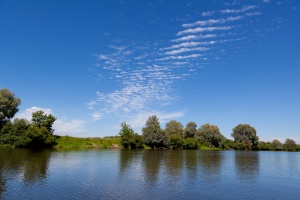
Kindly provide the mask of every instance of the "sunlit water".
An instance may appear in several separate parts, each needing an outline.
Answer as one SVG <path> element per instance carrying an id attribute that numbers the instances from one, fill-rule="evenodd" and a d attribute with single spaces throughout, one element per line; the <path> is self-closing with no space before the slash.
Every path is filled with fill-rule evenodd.
<path id="1" fill-rule="evenodd" d="M 135 199 L 300 199 L 300 153 L 284 152 L 258 152 L 236 151 L 150 150 L 56 150 L 33 151 L 21 149 L 10 150 L 6 149 L 0 149 L 0 199 Z"/>

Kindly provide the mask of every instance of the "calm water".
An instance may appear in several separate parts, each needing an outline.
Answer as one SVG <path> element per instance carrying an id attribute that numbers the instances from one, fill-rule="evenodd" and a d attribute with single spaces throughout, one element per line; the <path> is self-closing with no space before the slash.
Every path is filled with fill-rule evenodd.
<path id="1" fill-rule="evenodd" d="M 68 150 L 46 150 L 38 152 L 34 151 L 14 149 L 15 150 L 0 149 L 0 199 L 300 199 L 300 153 L 278 152 L 217 151 L 147 150 L 78 150 L 74 151 Z"/>

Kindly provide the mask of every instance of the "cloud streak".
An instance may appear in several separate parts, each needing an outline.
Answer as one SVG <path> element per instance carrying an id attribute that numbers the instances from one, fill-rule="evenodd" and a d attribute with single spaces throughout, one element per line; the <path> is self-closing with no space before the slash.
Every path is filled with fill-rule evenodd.
<path id="1" fill-rule="evenodd" d="M 187 79 L 190 76 L 197 72 L 198 69 L 213 62 L 222 62 L 222 57 L 228 50 L 228 46 L 240 43 L 247 38 L 238 31 L 242 26 L 244 20 L 261 14 L 255 5 L 248 5 L 237 9 L 227 9 L 204 12 L 201 13 L 198 20 L 192 21 L 178 25 L 179 30 L 173 34 L 167 42 L 150 41 L 115 44 L 108 45 L 108 51 L 97 55 L 97 68 L 99 72 L 98 76 L 101 81 L 105 81 L 112 84 L 114 89 L 109 91 L 105 88 L 99 89 L 96 93 L 96 97 L 87 104 L 87 108 L 92 111 L 91 117 L 96 121 L 101 120 L 107 115 L 112 115 L 123 116 L 120 118 L 129 119 L 125 116 L 137 117 L 135 120 L 131 121 L 132 125 L 144 123 L 147 118 L 151 113 L 160 113 L 163 119 L 169 114 L 167 113 L 161 114 L 158 109 L 173 103 L 180 99 L 177 95 L 175 88 L 176 84 Z M 169 116 L 178 117 L 183 116 L 185 112 L 179 112 L 173 111 Z M 211 17 L 218 14 L 218 18 Z M 179 114 L 173 116 L 174 113 Z"/>

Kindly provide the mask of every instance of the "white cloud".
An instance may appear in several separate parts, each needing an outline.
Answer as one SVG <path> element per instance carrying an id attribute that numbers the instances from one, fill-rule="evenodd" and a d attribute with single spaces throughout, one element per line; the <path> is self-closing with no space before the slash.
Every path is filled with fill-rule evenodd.
<path id="1" fill-rule="evenodd" d="M 231 26 L 223 26 L 219 27 L 200 27 L 188 29 L 181 31 L 176 34 L 179 36 L 185 34 L 193 34 L 203 32 L 209 32 L 221 30 L 228 30 L 232 28 Z"/>
<path id="2" fill-rule="evenodd" d="M 180 42 L 194 40 L 204 39 L 209 38 L 213 38 L 218 36 L 215 34 L 208 34 L 204 35 L 200 34 L 201 35 L 192 35 L 184 36 L 176 39 L 170 40 L 173 42 Z"/>
<path id="3" fill-rule="evenodd" d="M 26 119 L 30 121 L 32 118 L 32 113 L 36 112 L 37 111 L 42 111 L 46 114 L 53 114 L 52 110 L 48 108 L 34 107 L 36 106 L 29 108 L 22 112 L 17 113 L 15 117 L 16 118 L 21 118 Z"/>
<path id="4" fill-rule="evenodd" d="M 193 23 L 182 24 L 182 27 L 189 28 L 187 27 L 202 26 L 210 26 L 216 24 L 223 24 L 227 22 L 230 22 L 242 19 L 244 17 L 240 16 L 236 16 L 234 17 L 230 17 L 218 19 L 212 19 L 201 21 L 197 21 Z"/>
<path id="5" fill-rule="evenodd" d="M 79 134 L 85 133 L 86 132 L 84 127 L 85 121 L 81 120 L 69 120 L 65 119 L 61 120 L 60 119 L 56 120 L 53 126 L 53 127 L 55 131 L 54 133 L 57 135 L 65 135 L 80 136 Z"/>
<path id="6" fill-rule="evenodd" d="M 166 52 L 164 53 L 167 55 L 174 55 L 187 52 L 194 51 L 205 51 L 209 50 L 209 48 L 203 47 L 198 47 L 194 48 L 182 48 Z"/>
<path id="7" fill-rule="evenodd" d="M 202 11 L 201 16 L 207 17 L 205 16 L 211 16 L 216 12 L 212 11 L 207 11 L 209 12 L 203 12 Z"/>
<path id="8" fill-rule="evenodd" d="M 194 58 L 197 58 L 202 56 L 202 54 L 190 54 L 192 55 L 180 56 L 171 56 L 165 57 L 158 59 L 156 59 L 157 61 L 170 60 L 178 59 L 179 60 Z"/>
<path id="9" fill-rule="evenodd" d="M 259 12 L 250 12 L 252 13 L 247 13 L 244 15 L 249 16 L 261 15 L 263 13 Z"/>
<path id="10" fill-rule="evenodd" d="M 241 13 L 249 10 L 252 9 L 256 8 L 256 6 L 254 5 L 249 5 L 247 6 L 242 7 L 244 8 L 238 9 L 231 9 L 221 10 L 221 13 L 225 14 L 236 13 Z"/>
<path id="11" fill-rule="evenodd" d="M 92 115 L 92 119 L 95 121 L 97 121 L 101 119 L 102 118 L 102 114 L 98 112 L 94 112 Z"/>
<path id="12" fill-rule="evenodd" d="M 54 123 L 53 126 L 53 127 L 55 130 L 54 134 L 59 135 L 64 135 L 68 134 L 74 136 L 77 134 L 86 132 L 85 131 L 84 126 L 85 122 L 81 120 L 75 120 L 77 119 L 69 120 L 65 118 L 60 118 L 54 115 L 52 109 L 39 107 L 34 106 L 34 107 L 29 108 L 25 109 L 26 110 L 22 112 L 22 111 L 16 115 L 16 118 L 22 118 L 26 119 L 30 121 L 32 117 L 32 113 L 38 111 L 42 111 L 46 114 L 51 114 L 58 118 L 57 119 Z"/>
<path id="13" fill-rule="evenodd" d="M 158 111 L 151 111 L 143 112 L 144 111 L 137 113 L 133 118 L 132 116 L 128 122 L 128 124 L 130 124 L 132 128 L 140 128 L 144 127 L 147 120 L 150 116 L 156 115 L 159 119 L 160 123 L 165 123 L 171 120 L 177 119 L 181 117 L 185 116 L 185 112 L 181 111 L 180 111 L 169 113 Z"/>

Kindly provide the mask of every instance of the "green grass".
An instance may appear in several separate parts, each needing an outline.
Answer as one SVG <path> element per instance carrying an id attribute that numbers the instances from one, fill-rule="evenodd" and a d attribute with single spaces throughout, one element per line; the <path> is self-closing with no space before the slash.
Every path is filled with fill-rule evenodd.
<path id="1" fill-rule="evenodd" d="M 204 146 L 204 145 L 200 147 L 200 150 L 223 150 L 220 148 L 212 147 Z"/>
<path id="2" fill-rule="evenodd" d="M 120 137 L 116 136 L 115 137 L 93 138 L 83 138 L 67 136 L 56 136 L 56 142 L 57 144 L 53 147 L 56 148 L 103 148 L 120 147 Z"/>

